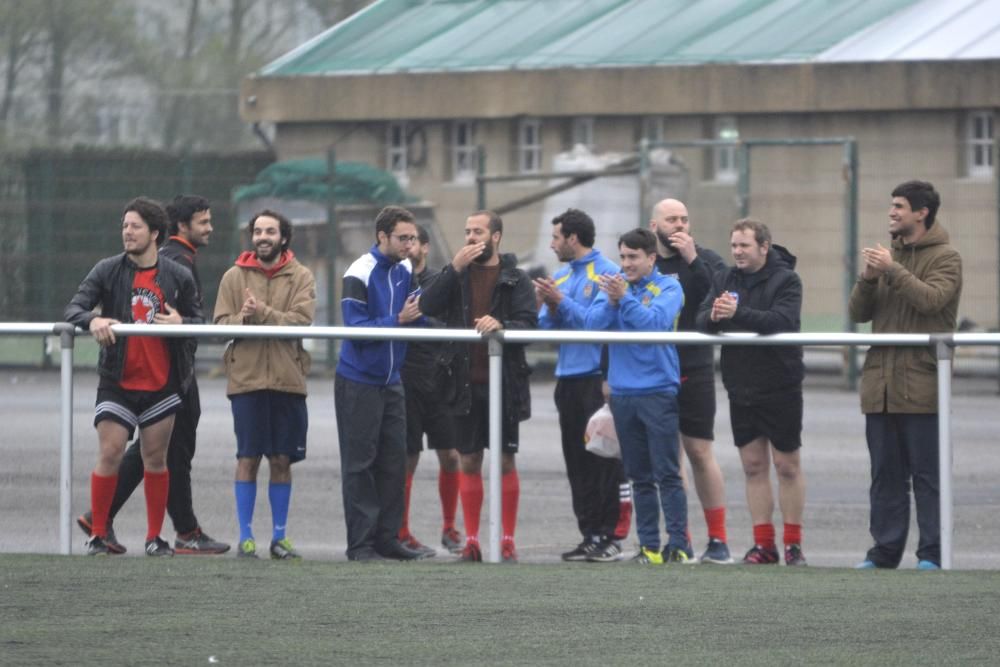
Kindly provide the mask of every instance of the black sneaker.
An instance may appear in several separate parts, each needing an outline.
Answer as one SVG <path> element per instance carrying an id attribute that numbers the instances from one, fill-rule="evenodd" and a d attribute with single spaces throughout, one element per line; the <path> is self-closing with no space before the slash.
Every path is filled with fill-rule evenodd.
<path id="1" fill-rule="evenodd" d="M 601 544 L 593 539 L 587 538 L 580 543 L 572 550 L 562 553 L 561 557 L 563 561 L 572 562 L 582 562 L 588 560 L 588 556 L 596 553 L 601 549 Z"/>
<path id="2" fill-rule="evenodd" d="M 677 547 L 671 547 L 662 555 L 664 563 L 677 563 L 688 564 L 696 562 L 691 558 L 689 557 L 687 548 Z"/>
<path id="3" fill-rule="evenodd" d="M 147 556 L 159 557 L 162 556 L 173 556 L 175 552 L 166 541 L 157 536 L 155 539 L 145 542 L 145 552 Z"/>
<path id="4" fill-rule="evenodd" d="M 109 548 L 104 539 L 98 536 L 93 536 L 86 542 L 87 550 L 87 554 L 91 556 L 107 556 L 111 553 Z"/>
<path id="5" fill-rule="evenodd" d="M 623 557 L 623 553 L 620 541 L 614 539 L 603 541 L 596 551 L 587 555 L 586 560 L 588 562 L 608 563 L 620 561 Z"/>
<path id="6" fill-rule="evenodd" d="M 731 564 L 734 562 L 727 544 L 719 539 L 711 538 L 705 550 L 700 559 L 700 563 L 723 564 Z"/>
<path id="7" fill-rule="evenodd" d="M 784 558 L 786 566 L 806 566 L 807 562 L 803 552 L 799 544 L 788 544 L 785 549 Z"/>
<path id="8" fill-rule="evenodd" d="M 301 560 L 301 555 L 296 551 L 288 538 L 283 538 L 279 540 L 272 540 L 269 551 L 271 559 L 276 560 Z"/>
<path id="9" fill-rule="evenodd" d="M 231 549 L 229 544 L 216 541 L 211 538 L 199 528 L 183 536 L 178 533 L 174 546 L 176 554 L 189 555 L 216 555 L 226 553 Z"/>
<path id="10" fill-rule="evenodd" d="M 118 542 L 111 522 L 109 521 L 107 527 L 107 535 L 104 539 L 104 543 L 107 548 L 109 554 L 116 555 L 126 554 L 127 550 L 125 546 Z M 93 532 L 92 525 L 92 513 L 89 510 L 77 518 L 77 523 L 81 530 L 90 538 Z"/>

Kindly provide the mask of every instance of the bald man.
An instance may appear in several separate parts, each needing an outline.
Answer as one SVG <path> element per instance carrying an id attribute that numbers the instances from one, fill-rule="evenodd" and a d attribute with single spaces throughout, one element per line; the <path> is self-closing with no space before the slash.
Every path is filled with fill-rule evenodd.
<path id="1" fill-rule="evenodd" d="M 714 359 L 712 345 L 678 345 L 681 379 L 681 386 L 678 396 L 682 447 L 691 463 L 695 488 L 702 506 L 708 529 L 709 543 L 699 562 L 705 563 L 728 564 L 733 562 L 727 543 L 725 512 L 725 487 L 720 467 L 713 453 L 715 402 Z M 657 238 L 657 268 L 660 273 L 676 278 L 681 284 L 684 294 L 684 304 L 677 326 L 677 331 L 696 331 L 695 319 L 699 306 L 711 289 L 713 275 L 727 267 L 721 257 L 712 250 L 698 246 L 692 236 L 688 211 L 684 203 L 675 199 L 664 199 L 654 206 L 649 226 Z M 693 548 L 688 544 L 689 556 L 693 558 Z"/>

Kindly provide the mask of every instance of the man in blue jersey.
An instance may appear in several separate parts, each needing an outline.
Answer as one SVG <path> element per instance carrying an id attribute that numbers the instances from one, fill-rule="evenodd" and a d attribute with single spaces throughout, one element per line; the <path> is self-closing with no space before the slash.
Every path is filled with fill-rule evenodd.
<path id="1" fill-rule="evenodd" d="M 554 398 L 559 416 L 563 453 L 571 492 L 572 506 L 583 540 L 573 549 L 562 554 L 564 561 L 612 562 L 621 559 L 621 540 L 626 536 L 631 519 L 630 511 L 620 527 L 620 505 L 631 507 L 619 502 L 620 484 L 625 481 L 620 460 L 601 457 L 586 451 L 584 437 L 589 417 L 604 404 L 600 344 L 563 344 L 559 347 Z M 594 221 L 585 212 L 571 208 L 554 218 L 551 247 L 559 259 L 568 264 L 551 278 L 539 278 L 533 281 L 542 304 L 539 315 L 540 329 L 583 330 L 587 310 L 599 295 L 599 275 L 619 273 L 617 265 L 593 248 L 595 237 Z"/>
<path id="2" fill-rule="evenodd" d="M 335 376 L 335 405 L 341 461 L 342 489 L 348 542 L 347 557 L 355 561 L 419 559 L 425 555 L 402 544 L 398 538 L 403 516 L 406 472 L 406 433 L 405 400 L 400 374 L 406 348 L 405 341 L 344 340 Z M 353 263 L 344 274 L 341 305 L 345 326 L 372 327 L 392 327 L 412 324 L 421 319 L 418 303 L 419 291 L 412 276 L 409 250 L 419 237 L 413 214 L 401 207 L 389 206 L 382 209 L 375 220 L 376 242 L 368 252 Z"/>
<path id="3" fill-rule="evenodd" d="M 609 350 L 610 404 L 621 449 L 625 473 L 632 483 L 634 508 L 640 549 L 634 560 L 639 563 L 687 562 L 687 516 L 686 497 L 679 469 L 679 455 L 677 394 L 680 386 L 679 362 L 675 346 L 663 344 L 611 344 Z M 637 228 L 621 235 L 619 245 L 622 273 L 603 274 L 599 279 L 600 294 L 586 314 L 587 329 L 600 330 L 673 332 L 684 301 L 682 288 L 676 279 L 664 276 L 656 270 L 656 236 L 647 229 Z M 661 555 L 659 525 L 661 508 L 664 516 L 668 537 L 667 547 Z"/>

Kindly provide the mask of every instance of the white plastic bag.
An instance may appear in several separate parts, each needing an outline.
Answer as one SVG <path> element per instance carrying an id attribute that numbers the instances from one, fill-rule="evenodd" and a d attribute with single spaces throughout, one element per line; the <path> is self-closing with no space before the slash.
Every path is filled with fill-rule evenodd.
<path id="1" fill-rule="evenodd" d="M 596 455 L 606 458 L 621 458 L 619 442 L 616 433 L 612 414 L 608 403 L 599 408 L 589 419 L 584 437 L 586 450 Z"/>

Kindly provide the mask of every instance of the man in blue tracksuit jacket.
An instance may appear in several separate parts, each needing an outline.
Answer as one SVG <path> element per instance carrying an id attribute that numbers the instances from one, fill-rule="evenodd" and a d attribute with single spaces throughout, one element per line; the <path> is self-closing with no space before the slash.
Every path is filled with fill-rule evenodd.
<path id="1" fill-rule="evenodd" d="M 640 563 L 686 562 L 687 524 L 686 497 L 679 471 L 677 394 L 680 384 L 678 356 L 674 345 L 650 344 L 614 344 L 609 346 L 609 366 L 610 404 L 621 449 L 625 472 L 633 485 L 633 499 L 640 550 L 634 559 Z M 586 313 L 587 329 L 661 332 L 674 331 L 684 300 L 682 288 L 676 279 L 662 275 L 654 268 L 657 254 L 656 236 L 647 229 L 637 228 L 622 235 L 619 241 L 622 273 L 599 277 L 601 294 Z M 667 548 L 660 552 L 659 514 L 662 507 L 668 536 Z"/>
<path id="2" fill-rule="evenodd" d="M 571 493 L 572 507 L 583 540 L 574 548 L 562 554 L 564 561 L 612 562 L 621 559 L 621 541 L 626 536 L 631 520 L 630 504 L 620 503 L 620 486 L 625 480 L 620 460 L 601 457 L 586 451 L 584 438 L 588 420 L 603 404 L 601 357 L 602 346 L 598 344 L 560 344 L 555 374 L 557 379 L 554 396 L 559 418 L 563 452 Z M 533 281 L 542 304 L 539 315 L 539 327 L 548 330 L 584 330 L 587 310 L 600 294 L 598 276 L 619 273 L 619 266 L 593 248 L 595 237 L 595 222 L 583 211 L 571 208 L 554 218 L 551 247 L 560 260 L 569 263 L 551 278 L 539 278 Z M 626 507 L 625 515 L 620 516 L 621 507 Z"/>
<path id="3" fill-rule="evenodd" d="M 400 375 L 407 345 L 402 341 L 344 340 L 335 376 L 335 401 L 342 474 L 342 490 L 348 542 L 347 555 L 350 560 L 414 560 L 424 555 L 401 544 L 398 539 L 403 514 L 406 455 L 405 401 Z M 401 207 L 388 206 L 376 216 L 376 244 L 348 268 L 343 280 L 341 307 L 345 326 L 372 327 L 391 327 L 412 324 L 421 320 L 416 289 L 408 256 L 410 246 L 418 240 L 413 214 Z"/>

